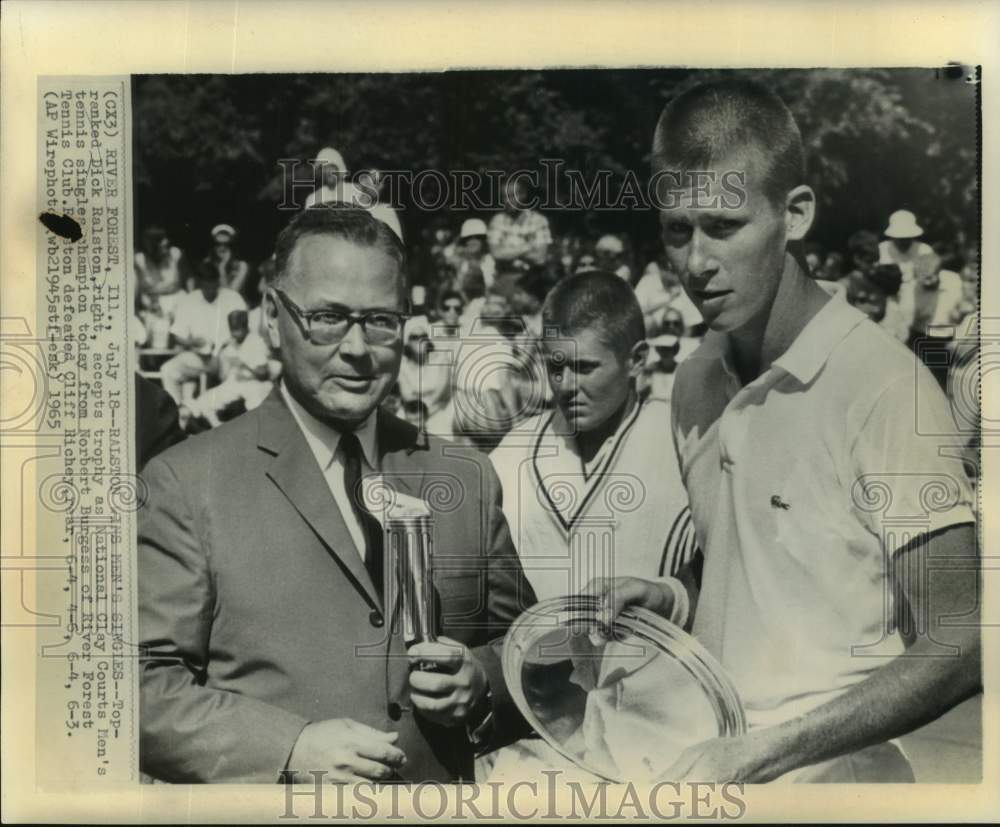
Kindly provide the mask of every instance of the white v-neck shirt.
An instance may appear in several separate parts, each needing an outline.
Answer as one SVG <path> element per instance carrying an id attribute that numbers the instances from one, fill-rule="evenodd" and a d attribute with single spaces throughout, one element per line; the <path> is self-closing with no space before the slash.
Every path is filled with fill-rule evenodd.
<path id="1" fill-rule="evenodd" d="M 502 506 L 524 571 L 539 599 L 579 593 L 592 578 L 629 576 L 651 578 L 673 573 L 694 554 L 696 545 L 684 490 L 670 436 L 669 407 L 663 400 L 649 399 L 637 403 L 585 467 L 573 431 L 558 410 L 516 424 L 489 456 L 501 482 Z"/>

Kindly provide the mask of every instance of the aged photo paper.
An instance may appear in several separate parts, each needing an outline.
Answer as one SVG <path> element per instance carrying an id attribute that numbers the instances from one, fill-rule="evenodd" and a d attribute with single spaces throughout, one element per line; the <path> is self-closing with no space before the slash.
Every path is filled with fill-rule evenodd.
<path id="1" fill-rule="evenodd" d="M 3 819 L 28 823 L 367 821 L 1000 820 L 1000 557 L 997 550 L 1000 321 L 997 263 L 1000 7 L 985 3 L 593 3 L 43 2 L 3 4 L 0 145 L 0 404 Z"/>

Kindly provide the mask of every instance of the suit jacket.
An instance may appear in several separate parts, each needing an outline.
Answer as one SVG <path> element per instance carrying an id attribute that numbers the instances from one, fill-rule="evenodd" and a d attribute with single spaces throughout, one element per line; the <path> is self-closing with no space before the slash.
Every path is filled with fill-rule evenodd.
<path id="1" fill-rule="evenodd" d="M 137 452 L 137 468 L 140 472 L 152 457 L 185 438 L 185 433 L 181 430 L 178 420 L 178 409 L 172 397 L 158 385 L 136 373 L 134 377 L 135 385 Z"/>
<path id="2" fill-rule="evenodd" d="M 185 441 L 153 459 L 142 473 L 149 493 L 139 516 L 139 625 L 144 654 L 140 670 L 140 768 L 158 779 L 181 782 L 276 782 L 303 727 L 309 722 L 347 716 L 378 729 L 399 731 L 398 745 L 408 756 L 400 777 L 409 781 L 470 779 L 474 754 L 464 726 L 440 727 L 413 713 L 408 692 L 408 664 L 401 635 L 390 621 L 316 461 L 277 389 L 260 407 L 212 431 Z M 500 667 L 498 639 L 534 597 L 520 567 L 501 508 L 498 481 L 488 460 L 476 452 L 433 439 L 422 444 L 413 426 L 379 412 L 377 440 L 382 478 L 396 490 L 429 500 L 435 513 L 435 580 L 441 633 L 469 645 L 485 668 L 492 688 L 498 745 L 519 737 L 526 728 L 507 692 Z"/>

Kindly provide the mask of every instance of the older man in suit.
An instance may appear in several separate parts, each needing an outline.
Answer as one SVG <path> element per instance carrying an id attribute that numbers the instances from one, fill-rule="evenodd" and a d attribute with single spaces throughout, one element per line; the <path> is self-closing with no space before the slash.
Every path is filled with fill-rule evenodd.
<path id="1" fill-rule="evenodd" d="M 141 673 L 141 767 L 156 778 L 181 782 L 272 782 L 324 772 L 326 780 L 452 780 L 471 777 L 474 752 L 517 738 L 524 726 L 504 686 L 495 642 L 534 596 L 521 570 L 500 506 L 497 477 L 482 456 L 433 439 L 421 440 L 414 428 L 377 410 L 399 373 L 407 290 L 403 247 L 390 228 L 361 209 L 316 207 L 299 214 L 277 240 L 275 276 L 265 302 L 270 335 L 283 363 L 282 383 L 258 409 L 161 454 L 143 472 L 150 493 L 139 519 L 140 634 L 146 650 Z M 371 504 L 357 494 L 365 478 L 377 480 L 387 489 L 435 503 L 435 582 L 441 636 L 437 642 L 408 645 L 396 628 L 393 607 L 383 604 L 383 534 Z"/>

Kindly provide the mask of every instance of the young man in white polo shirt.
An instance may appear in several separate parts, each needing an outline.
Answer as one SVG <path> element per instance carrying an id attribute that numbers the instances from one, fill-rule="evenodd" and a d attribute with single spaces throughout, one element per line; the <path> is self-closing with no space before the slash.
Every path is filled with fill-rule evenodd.
<path id="1" fill-rule="evenodd" d="M 832 299 L 808 277 L 799 247 L 814 218 L 815 196 L 805 181 L 801 137 L 788 108 L 769 90 L 741 79 L 698 86 L 673 100 L 662 113 L 654 139 L 654 171 L 667 171 L 660 179 L 661 222 L 668 257 L 710 329 L 702 347 L 680 367 L 673 391 L 673 430 L 705 565 L 700 589 L 684 574 L 656 582 L 626 578 L 592 587 L 605 591 L 608 615 L 631 603 L 643 604 L 686 626 L 719 659 L 741 693 L 751 730 L 742 737 L 712 740 L 685 750 L 665 776 L 673 779 L 763 782 L 781 777 L 803 781 L 913 781 L 908 761 L 892 740 L 935 718 L 981 689 L 976 547 L 970 487 L 960 462 L 941 449 L 954 426 L 944 398 L 931 375 L 907 350 L 846 303 Z"/>

